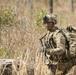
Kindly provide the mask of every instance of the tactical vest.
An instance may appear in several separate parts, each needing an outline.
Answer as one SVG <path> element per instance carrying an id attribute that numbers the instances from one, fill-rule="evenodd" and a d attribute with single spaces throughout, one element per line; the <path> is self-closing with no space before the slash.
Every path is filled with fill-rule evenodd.
<path id="1" fill-rule="evenodd" d="M 59 33 L 60 32 L 62 34 L 60 31 L 62 30 L 58 30 L 56 32 L 52 32 L 52 33 L 50 32 L 45 36 L 44 41 L 45 42 L 44 45 L 45 45 L 47 50 L 50 49 L 50 50 L 54 48 L 57 48 L 56 41 L 55 43 L 54 37 L 56 37 L 57 33 Z M 52 64 L 57 64 L 61 59 L 62 56 L 60 55 L 55 55 L 57 54 L 52 55 L 48 55 L 46 52 L 46 57 L 47 57 L 46 61 L 50 61 L 48 62 Z"/>

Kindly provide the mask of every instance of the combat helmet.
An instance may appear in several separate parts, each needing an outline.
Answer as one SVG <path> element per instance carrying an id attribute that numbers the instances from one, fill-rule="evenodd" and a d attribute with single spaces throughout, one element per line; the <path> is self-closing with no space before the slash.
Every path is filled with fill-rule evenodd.
<path id="1" fill-rule="evenodd" d="M 51 14 L 47 14 L 43 16 L 43 23 L 54 22 L 52 23 L 57 24 L 57 15 Z"/>

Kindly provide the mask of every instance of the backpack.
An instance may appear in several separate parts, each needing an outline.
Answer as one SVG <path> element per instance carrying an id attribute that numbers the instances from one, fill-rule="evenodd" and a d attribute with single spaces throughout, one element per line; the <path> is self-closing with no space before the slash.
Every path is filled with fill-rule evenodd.
<path id="1" fill-rule="evenodd" d="M 62 34 L 64 35 L 66 43 L 66 57 L 71 58 L 73 57 L 76 58 L 76 29 L 74 29 L 74 27 L 70 25 L 71 26 L 68 26 L 64 29 L 62 29 Z"/>

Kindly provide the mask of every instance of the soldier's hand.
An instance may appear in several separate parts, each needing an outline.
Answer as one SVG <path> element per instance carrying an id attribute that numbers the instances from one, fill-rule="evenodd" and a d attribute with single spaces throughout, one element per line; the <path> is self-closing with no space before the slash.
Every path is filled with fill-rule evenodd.
<path id="1" fill-rule="evenodd" d="M 45 46 L 40 48 L 40 52 L 44 52 L 45 50 Z"/>
<path id="2" fill-rule="evenodd" d="M 50 49 L 46 49 L 46 53 L 50 55 L 52 55 L 52 51 Z"/>

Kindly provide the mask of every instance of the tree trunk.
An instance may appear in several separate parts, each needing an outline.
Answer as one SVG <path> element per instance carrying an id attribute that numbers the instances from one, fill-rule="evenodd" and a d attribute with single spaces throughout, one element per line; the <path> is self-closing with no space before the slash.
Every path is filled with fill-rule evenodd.
<path id="1" fill-rule="evenodd" d="M 68 0 L 68 4 L 69 10 L 70 12 L 74 12 L 74 0 Z"/>
<path id="2" fill-rule="evenodd" d="M 50 5 L 50 13 L 53 13 L 53 0 L 51 0 L 49 1 Z"/>

